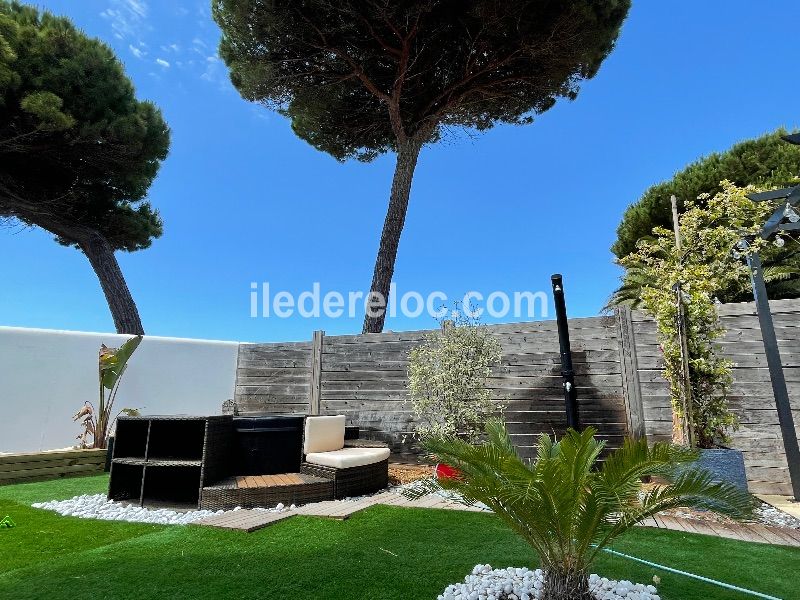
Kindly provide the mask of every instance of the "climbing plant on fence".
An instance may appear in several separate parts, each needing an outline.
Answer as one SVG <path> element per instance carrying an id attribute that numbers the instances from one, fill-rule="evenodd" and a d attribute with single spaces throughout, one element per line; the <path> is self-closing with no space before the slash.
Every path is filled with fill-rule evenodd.
<path id="1" fill-rule="evenodd" d="M 679 219 L 682 244 L 680 252 L 676 246 L 673 232 L 660 227 L 653 228 L 653 238 L 640 240 L 634 253 L 620 260 L 622 266 L 641 274 L 646 284 L 642 293 L 643 306 L 656 318 L 659 340 L 665 359 L 664 377 L 670 382 L 673 410 L 680 415 L 682 364 L 680 342 L 678 338 L 678 306 L 675 287 L 680 286 L 688 323 L 687 334 L 691 388 L 691 424 L 697 446 L 706 448 L 727 441 L 729 431 L 737 426 L 737 419 L 729 408 L 728 395 L 732 381 L 731 362 L 721 357 L 713 345 L 725 332 L 717 314 L 715 297 L 719 291 L 739 286 L 744 290 L 749 284 L 749 274 L 745 265 L 734 253 L 735 246 L 743 236 L 756 233 L 764 219 L 772 210 L 771 206 L 752 202 L 745 195 L 757 190 L 752 187 L 742 188 L 723 180 L 720 192 L 712 196 L 702 195 L 696 200 L 686 200 L 686 210 Z M 758 251 L 766 243 L 759 238 L 751 250 Z"/>

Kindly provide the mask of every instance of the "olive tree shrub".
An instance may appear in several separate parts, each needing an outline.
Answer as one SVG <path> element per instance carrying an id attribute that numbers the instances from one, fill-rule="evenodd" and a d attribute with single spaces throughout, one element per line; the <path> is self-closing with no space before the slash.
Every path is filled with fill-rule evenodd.
<path id="1" fill-rule="evenodd" d="M 409 400 L 418 422 L 415 433 L 417 437 L 424 439 L 432 436 L 455 435 L 469 441 L 476 441 L 482 432 L 488 419 L 502 409 L 502 403 L 495 400 L 486 385 L 493 366 L 500 364 L 501 348 L 499 343 L 484 326 L 458 312 L 454 319 L 442 321 L 440 330 L 427 335 L 423 343 L 410 352 L 408 372 Z"/>

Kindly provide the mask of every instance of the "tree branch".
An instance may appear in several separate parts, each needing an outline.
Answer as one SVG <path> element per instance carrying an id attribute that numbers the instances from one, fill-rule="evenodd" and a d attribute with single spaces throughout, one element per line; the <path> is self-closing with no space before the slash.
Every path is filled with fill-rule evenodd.
<path id="1" fill-rule="evenodd" d="M 313 28 L 319 37 L 322 45 L 316 45 L 310 42 L 307 42 L 309 46 L 318 50 L 331 52 L 346 62 L 351 68 L 353 73 L 362 83 L 368 91 L 384 102 L 390 102 L 389 94 L 380 90 L 376 84 L 369 78 L 361 66 L 351 57 L 346 52 L 335 46 L 329 44 L 327 37 L 314 22 L 301 11 L 299 11 L 300 16 Z"/>

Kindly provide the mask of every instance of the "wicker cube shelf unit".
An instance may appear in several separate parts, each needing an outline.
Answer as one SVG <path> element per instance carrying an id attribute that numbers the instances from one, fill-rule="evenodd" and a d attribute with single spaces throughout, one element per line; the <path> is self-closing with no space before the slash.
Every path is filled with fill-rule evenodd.
<path id="1" fill-rule="evenodd" d="M 129 417 L 120 416 L 117 424 L 108 497 L 113 500 L 127 500 L 143 506 L 163 506 L 199 508 L 203 485 L 213 484 L 227 476 L 229 443 L 232 432 L 231 418 L 226 416 L 163 416 Z"/>

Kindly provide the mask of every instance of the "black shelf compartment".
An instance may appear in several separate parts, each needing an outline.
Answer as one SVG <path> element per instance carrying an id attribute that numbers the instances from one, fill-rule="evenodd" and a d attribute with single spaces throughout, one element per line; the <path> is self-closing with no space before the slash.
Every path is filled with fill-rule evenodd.
<path id="1" fill-rule="evenodd" d="M 115 501 L 126 500 L 139 503 L 142 490 L 142 481 L 144 470 L 144 465 L 128 464 L 114 462 L 112 465 L 112 474 L 109 489 L 108 498 Z"/>
<path id="2" fill-rule="evenodd" d="M 141 501 L 142 506 L 163 506 L 197 508 L 199 504 L 201 466 L 159 466 L 148 464 L 144 473 L 144 482 Z"/>
<path id="3" fill-rule="evenodd" d="M 230 448 L 233 431 L 231 416 L 169 416 L 119 417 L 117 428 L 117 440 L 119 451 L 115 450 L 111 468 L 111 478 L 108 498 L 118 500 L 129 500 L 144 506 L 163 507 L 198 508 L 203 481 L 214 483 L 228 476 L 230 468 Z"/>
<path id="4" fill-rule="evenodd" d="M 304 418 L 298 415 L 262 415 L 233 417 L 234 441 L 235 473 L 242 475 L 261 475 L 300 472 Z"/>
<path id="5" fill-rule="evenodd" d="M 145 458 L 148 437 L 149 421 L 142 419 L 118 419 L 116 426 L 115 441 L 113 453 L 113 458 Z"/>
<path id="6" fill-rule="evenodd" d="M 153 419 L 151 422 L 147 455 L 148 461 L 160 459 L 167 460 L 202 460 L 205 437 L 206 419 Z"/>

